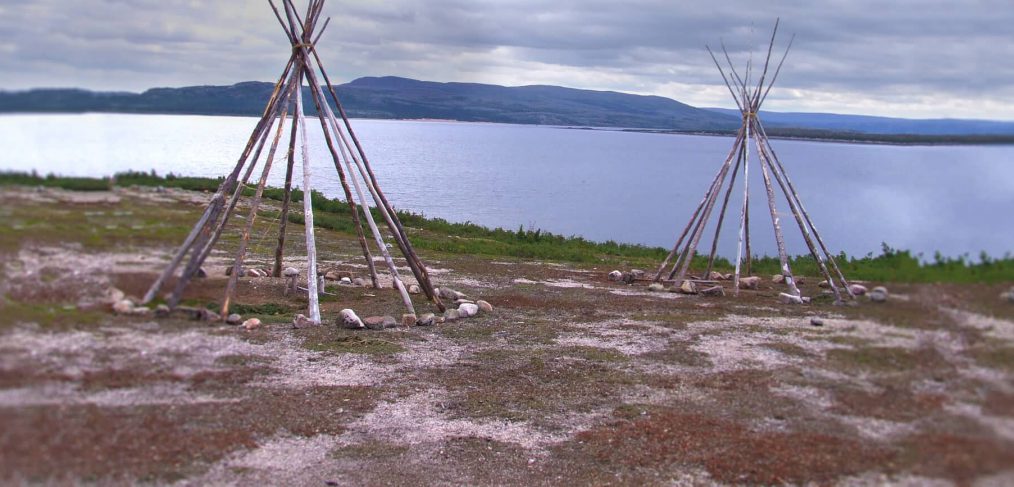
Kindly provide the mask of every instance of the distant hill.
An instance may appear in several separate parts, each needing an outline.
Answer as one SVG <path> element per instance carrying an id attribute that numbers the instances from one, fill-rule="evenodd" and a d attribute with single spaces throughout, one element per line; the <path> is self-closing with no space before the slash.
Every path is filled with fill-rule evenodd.
<path id="1" fill-rule="evenodd" d="M 735 110 L 715 108 L 700 109 L 668 98 L 540 85 L 513 87 L 472 83 L 439 83 L 396 77 L 364 77 L 336 87 L 347 111 L 353 117 L 399 119 L 446 119 L 463 121 L 535 124 L 674 132 L 728 133 L 738 129 L 741 115 Z M 0 113 L 27 112 L 97 112 L 257 116 L 261 114 L 274 86 L 269 82 L 242 82 L 229 86 L 196 86 L 177 88 L 154 88 L 141 93 L 113 92 L 95 92 L 78 89 L 36 89 L 18 92 L 0 91 Z M 1014 122 L 970 120 L 918 120 L 834 114 L 761 112 L 770 136 L 895 143 L 1014 143 Z M 315 105 L 304 91 L 305 107 L 312 113 Z"/>
<path id="2" fill-rule="evenodd" d="M 351 116 L 368 118 L 449 119 L 465 121 L 603 127 L 644 128 L 686 131 L 722 131 L 734 129 L 738 123 L 735 117 L 699 109 L 668 98 L 547 86 L 508 87 L 473 83 L 438 83 L 394 77 L 366 77 L 336 87 L 344 106 Z M 77 89 L 37 89 L 21 92 L 0 92 L 0 112 L 102 112 L 223 115 L 260 115 L 274 85 L 263 82 L 244 82 L 229 86 L 203 86 L 151 89 L 139 94 L 93 92 Z M 313 103 L 305 91 L 307 111 L 313 112 Z"/>
<path id="3" fill-rule="evenodd" d="M 910 119 L 870 116 L 821 113 L 769 112 L 761 110 L 760 117 L 767 127 L 800 128 L 838 132 L 853 132 L 865 134 L 889 134 L 898 135 L 907 134 L 931 136 L 952 135 L 964 136 L 969 135 L 1014 135 L 1014 122 L 954 119 Z M 712 108 L 704 109 L 718 113 L 739 116 L 739 111 L 734 109 Z"/>

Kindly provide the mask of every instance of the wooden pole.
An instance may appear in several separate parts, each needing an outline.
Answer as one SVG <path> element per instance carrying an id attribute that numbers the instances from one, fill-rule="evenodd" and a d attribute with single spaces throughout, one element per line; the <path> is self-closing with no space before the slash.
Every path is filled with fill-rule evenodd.
<path id="1" fill-rule="evenodd" d="M 326 145 L 332 157 L 343 190 L 360 246 L 367 264 L 372 280 L 376 287 L 378 281 L 372 255 L 368 247 L 359 215 L 358 206 L 353 198 L 345 173 L 340 164 L 340 157 L 335 147 L 335 143 L 328 128 L 324 109 L 326 102 L 321 97 L 319 91 L 319 85 L 312 70 L 307 67 L 303 70 L 308 81 L 312 99 L 314 103 L 324 136 Z M 386 252 L 386 246 L 380 250 Z M 369 213 L 368 206 L 365 210 Z"/>
<path id="2" fill-rule="evenodd" d="M 292 94 L 298 88 L 292 83 L 286 93 L 278 120 L 277 129 L 264 163 L 261 176 L 252 202 L 247 220 L 244 227 L 240 243 L 226 289 L 220 315 L 224 319 L 228 316 L 230 303 L 235 294 L 235 289 L 238 282 L 250 237 L 257 215 L 262 198 L 265 186 L 273 164 L 275 154 L 284 129 Z"/>
<path id="3" fill-rule="evenodd" d="M 716 185 L 722 176 L 724 165 L 716 174 L 708 188 L 687 224 L 677 238 L 676 243 L 663 261 L 659 267 L 653 280 L 655 282 L 659 282 L 662 278 L 662 274 L 669 263 L 679 250 L 686 236 L 695 223 L 710 197 Z M 736 140 L 733 145 L 733 151 L 730 152 L 729 157 L 732 157 L 735 153 L 736 148 L 739 144 L 743 134 L 742 127 L 737 133 Z M 679 265 L 679 258 L 675 264 Z"/>
<path id="4" fill-rule="evenodd" d="M 301 155 L 302 161 L 304 196 L 303 200 L 305 233 L 306 237 L 307 267 L 308 312 L 310 320 L 316 323 L 321 323 L 321 318 L 318 299 L 317 261 L 315 241 L 312 200 L 311 172 L 307 134 L 303 109 L 302 96 L 296 96 L 296 116 L 299 120 L 298 127 L 300 134 Z M 297 78 L 300 91 L 302 91 L 302 72 Z"/>
<path id="5" fill-rule="evenodd" d="M 290 130 L 290 135 L 287 154 L 287 162 L 282 204 L 280 216 L 278 241 L 275 252 L 275 259 L 273 271 L 273 277 L 281 277 L 282 271 L 287 225 L 292 192 L 292 181 L 295 158 L 295 149 L 296 143 L 298 118 L 293 115 Z M 301 89 L 297 89 L 297 96 L 302 96 Z"/>
<path id="6" fill-rule="evenodd" d="M 743 203 L 741 213 L 741 222 L 737 247 L 737 252 L 733 284 L 733 292 L 735 296 L 739 296 L 739 285 L 741 270 L 743 244 L 746 222 L 746 217 L 748 208 L 749 194 L 749 147 L 747 141 L 750 136 L 750 124 L 747 122 L 748 112 L 743 112 L 744 124 L 744 129 L 746 133 L 741 149 L 743 152 L 744 170 L 743 185 L 744 189 Z"/>
<path id="7" fill-rule="evenodd" d="M 761 164 L 762 176 L 766 191 L 769 209 L 771 215 L 780 262 L 781 268 L 781 272 L 784 277 L 786 286 L 789 288 L 790 293 L 796 296 L 800 296 L 800 292 L 794 281 L 789 263 L 782 232 L 773 190 L 766 164 L 764 162 L 763 154 L 758 154 Z"/>
<path id="8" fill-rule="evenodd" d="M 230 175 L 219 186 L 202 216 L 173 256 L 169 263 L 144 296 L 143 303 L 149 303 L 180 264 L 183 258 L 199 240 L 199 236 L 204 232 L 207 226 L 217 219 L 217 205 L 224 198 L 224 194 L 230 191 L 239 173 L 246 162 L 255 143 L 260 137 L 265 119 L 272 113 L 277 95 L 292 66 L 294 56 L 290 56 L 281 76 L 276 83 L 275 87 L 260 120 L 253 130 L 243 151 Z"/>
<path id="9" fill-rule="evenodd" d="M 725 195 L 716 226 L 707 267 L 705 274 L 705 279 L 710 279 L 710 275 L 713 270 L 713 266 L 717 251 L 717 247 L 721 231 L 731 194 L 733 190 L 742 158 L 737 158 L 731 174 L 731 178 Z"/>
<path id="10" fill-rule="evenodd" d="M 774 163 L 772 171 L 776 173 L 776 177 L 779 173 L 784 180 L 783 192 L 790 201 L 790 205 L 794 202 L 802 219 L 813 232 L 813 236 L 826 257 L 828 262 L 838 278 L 842 286 L 851 299 L 855 299 L 855 295 L 850 288 L 848 282 L 839 268 L 833 255 L 828 249 L 805 209 L 799 196 L 786 171 L 775 153 L 767 137 L 763 127 L 758 120 L 758 129 L 764 137 L 765 146 L 771 155 L 771 159 Z M 835 288 L 833 280 L 829 279 L 828 281 L 832 288 Z M 815 253 L 814 256 L 820 262 L 819 258 Z M 804 236 L 807 235 L 804 228 Z M 777 167 L 777 172 L 773 169 Z M 836 296 L 840 298 L 836 292 Z"/>

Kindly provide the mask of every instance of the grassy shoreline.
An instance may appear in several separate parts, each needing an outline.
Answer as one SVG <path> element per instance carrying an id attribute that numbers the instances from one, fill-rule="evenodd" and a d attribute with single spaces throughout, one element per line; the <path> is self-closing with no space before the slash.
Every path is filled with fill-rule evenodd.
<path id="1" fill-rule="evenodd" d="M 469 222 L 457 223 L 399 210 L 399 217 L 406 227 L 419 230 L 412 237 L 414 247 L 425 250 L 492 257 L 530 258 L 583 263 L 595 263 L 652 269 L 666 256 L 667 248 L 613 242 L 596 242 L 575 236 L 567 237 L 536 229 L 519 229 L 489 228 Z M 857 257 L 842 253 L 836 256 L 847 278 L 861 280 L 922 283 L 942 282 L 959 283 L 989 283 L 1014 281 L 1014 256 L 1008 254 L 998 259 L 981 253 L 976 263 L 964 256 L 953 258 L 936 255 L 932 262 L 923 262 L 909 251 L 890 248 L 885 244 L 880 255 Z M 106 191 L 116 187 L 169 187 L 195 191 L 216 191 L 222 178 L 186 177 L 139 172 L 119 173 L 110 178 L 68 177 L 21 172 L 0 172 L 0 186 L 38 186 L 80 191 Z M 329 198 L 315 191 L 312 195 L 316 226 L 350 234 L 354 232 L 348 207 L 342 200 Z M 816 263 L 810 256 L 795 256 L 791 264 L 796 275 L 819 276 Z M 754 275 L 778 274 L 780 266 L 776 257 L 764 256 L 754 258 Z M 264 196 L 268 199 L 281 201 L 284 191 L 279 188 L 266 188 Z M 706 266 L 706 257 L 699 254 L 694 259 L 692 268 L 700 269 Z M 718 258 L 715 267 L 724 270 L 732 267 L 728 259 Z M 302 224 L 302 213 L 295 212 L 288 215 L 291 222 Z M 292 194 L 294 202 L 302 202 L 303 192 L 297 189 Z M 253 188 L 246 188 L 245 195 L 253 195 Z"/>

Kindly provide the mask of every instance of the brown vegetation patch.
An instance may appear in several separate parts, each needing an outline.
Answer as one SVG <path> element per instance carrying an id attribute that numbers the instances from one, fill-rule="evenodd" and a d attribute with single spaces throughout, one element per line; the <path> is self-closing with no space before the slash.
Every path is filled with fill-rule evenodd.
<path id="1" fill-rule="evenodd" d="M 1014 417 L 1014 394 L 995 391 L 990 391 L 984 400 L 982 409 L 984 413 L 1001 416 Z"/>
<path id="2" fill-rule="evenodd" d="M 801 432 L 771 433 L 754 432 L 737 423 L 701 414 L 688 414 L 672 410 L 656 410 L 632 421 L 622 421 L 581 433 L 577 437 L 580 450 L 606 464 L 606 468 L 651 469 L 667 471 L 685 466 L 703 467 L 716 481 L 755 484 L 771 484 L 813 482 L 829 482 L 841 476 L 860 473 L 875 467 L 889 453 L 880 448 L 831 435 Z"/>
<path id="3" fill-rule="evenodd" d="M 945 477 L 965 486 L 977 477 L 1008 470 L 1014 466 L 1014 444 L 997 440 L 977 438 L 948 434 L 920 433 L 911 436 L 900 442 L 901 451 L 896 464 L 902 469 L 913 473 L 935 477 Z"/>
<path id="4" fill-rule="evenodd" d="M 93 405 L 42 406 L 0 409 L 0 429 L 5 433 L 0 438 L 0 471 L 32 481 L 45 481 L 56 473 L 82 478 L 105 479 L 127 475 L 144 480 L 175 480 L 193 474 L 237 448 L 254 448 L 260 438 L 284 432 L 307 437 L 322 434 L 340 434 L 352 416 L 373 407 L 375 396 L 373 389 L 364 387 L 320 387 L 303 390 L 277 390 L 255 389 L 235 392 L 243 395 L 243 401 L 217 404 L 190 404 L 169 406 L 98 407 Z"/>
<path id="5" fill-rule="evenodd" d="M 913 421 L 941 411 L 948 400 L 947 396 L 943 394 L 927 393 L 913 393 L 907 385 L 900 386 L 890 385 L 876 392 L 871 392 L 859 389 L 842 387 L 835 390 L 833 396 L 835 403 L 831 410 L 836 413 L 848 415 L 865 416 L 894 421 Z"/>

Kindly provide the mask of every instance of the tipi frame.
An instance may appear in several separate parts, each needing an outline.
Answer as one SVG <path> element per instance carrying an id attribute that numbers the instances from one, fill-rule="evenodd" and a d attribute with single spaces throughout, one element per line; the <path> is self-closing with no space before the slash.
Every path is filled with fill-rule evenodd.
<path id="1" fill-rule="evenodd" d="M 811 255 L 815 260 L 821 273 L 829 284 L 838 304 L 842 301 L 842 288 L 851 299 L 855 297 L 832 254 L 828 249 L 805 209 L 794 186 L 772 146 L 758 114 L 779 73 L 792 44 L 791 39 L 769 82 L 767 77 L 778 26 L 776 21 L 761 74 L 755 86 L 751 85 L 752 63 L 748 63 L 743 78 L 736 70 L 723 44 L 722 50 L 730 71 L 728 76 L 711 49 L 707 48 L 742 116 L 742 124 L 738 131 L 732 148 L 693 214 L 654 276 L 654 281 L 661 282 L 669 264 L 673 262 L 666 279 L 680 284 L 686 279 L 690 265 L 727 178 L 729 182 L 718 214 L 704 280 L 711 277 L 720 233 L 739 169 L 743 171 L 743 194 L 733 288 L 738 296 L 741 271 L 751 274 L 751 257 L 749 227 L 749 183 L 750 143 L 754 144 L 765 188 L 780 261 L 781 273 L 790 295 L 802 297 L 790 267 L 777 208 L 772 176 L 785 198 Z M 745 244 L 745 269 L 741 269 Z"/>
<path id="2" fill-rule="evenodd" d="M 360 205 L 374 240 L 409 313 L 415 314 L 414 307 L 368 204 L 367 192 L 425 295 L 442 312 L 445 308 L 431 283 L 425 266 L 414 250 L 396 212 L 381 189 L 367 157 L 321 61 L 316 45 L 331 19 L 317 29 L 325 0 L 310 0 L 304 16 L 300 16 L 292 0 L 282 0 L 281 12 L 273 0 L 267 0 L 292 46 L 292 52 L 272 92 L 264 111 L 235 166 L 213 195 L 203 214 L 144 297 L 143 303 L 151 302 L 189 253 L 189 259 L 167 301 L 170 307 L 178 306 L 187 285 L 199 271 L 221 236 L 258 161 L 267 141 L 271 139 L 233 263 L 221 310 L 221 316 L 227 316 L 246 254 L 251 233 L 290 109 L 292 116 L 289 134 L 286 172 L 278 238 L 272 276 L 281 276 L 297 143 L 301 153 L 304 224 L 306 233 L 308 313 L 310 320 L 320 323 L 316 248 L 313 223 L 312 186 L 306 122 L 303 111 L 303 83 L 307 84 L 315 107 L 325 142 L 341 183 L 373 285 L 379 287 L 377 272 L 360 219 Z M 332 110 L 327 101 L 332 101 L 337 110 Z"/>

